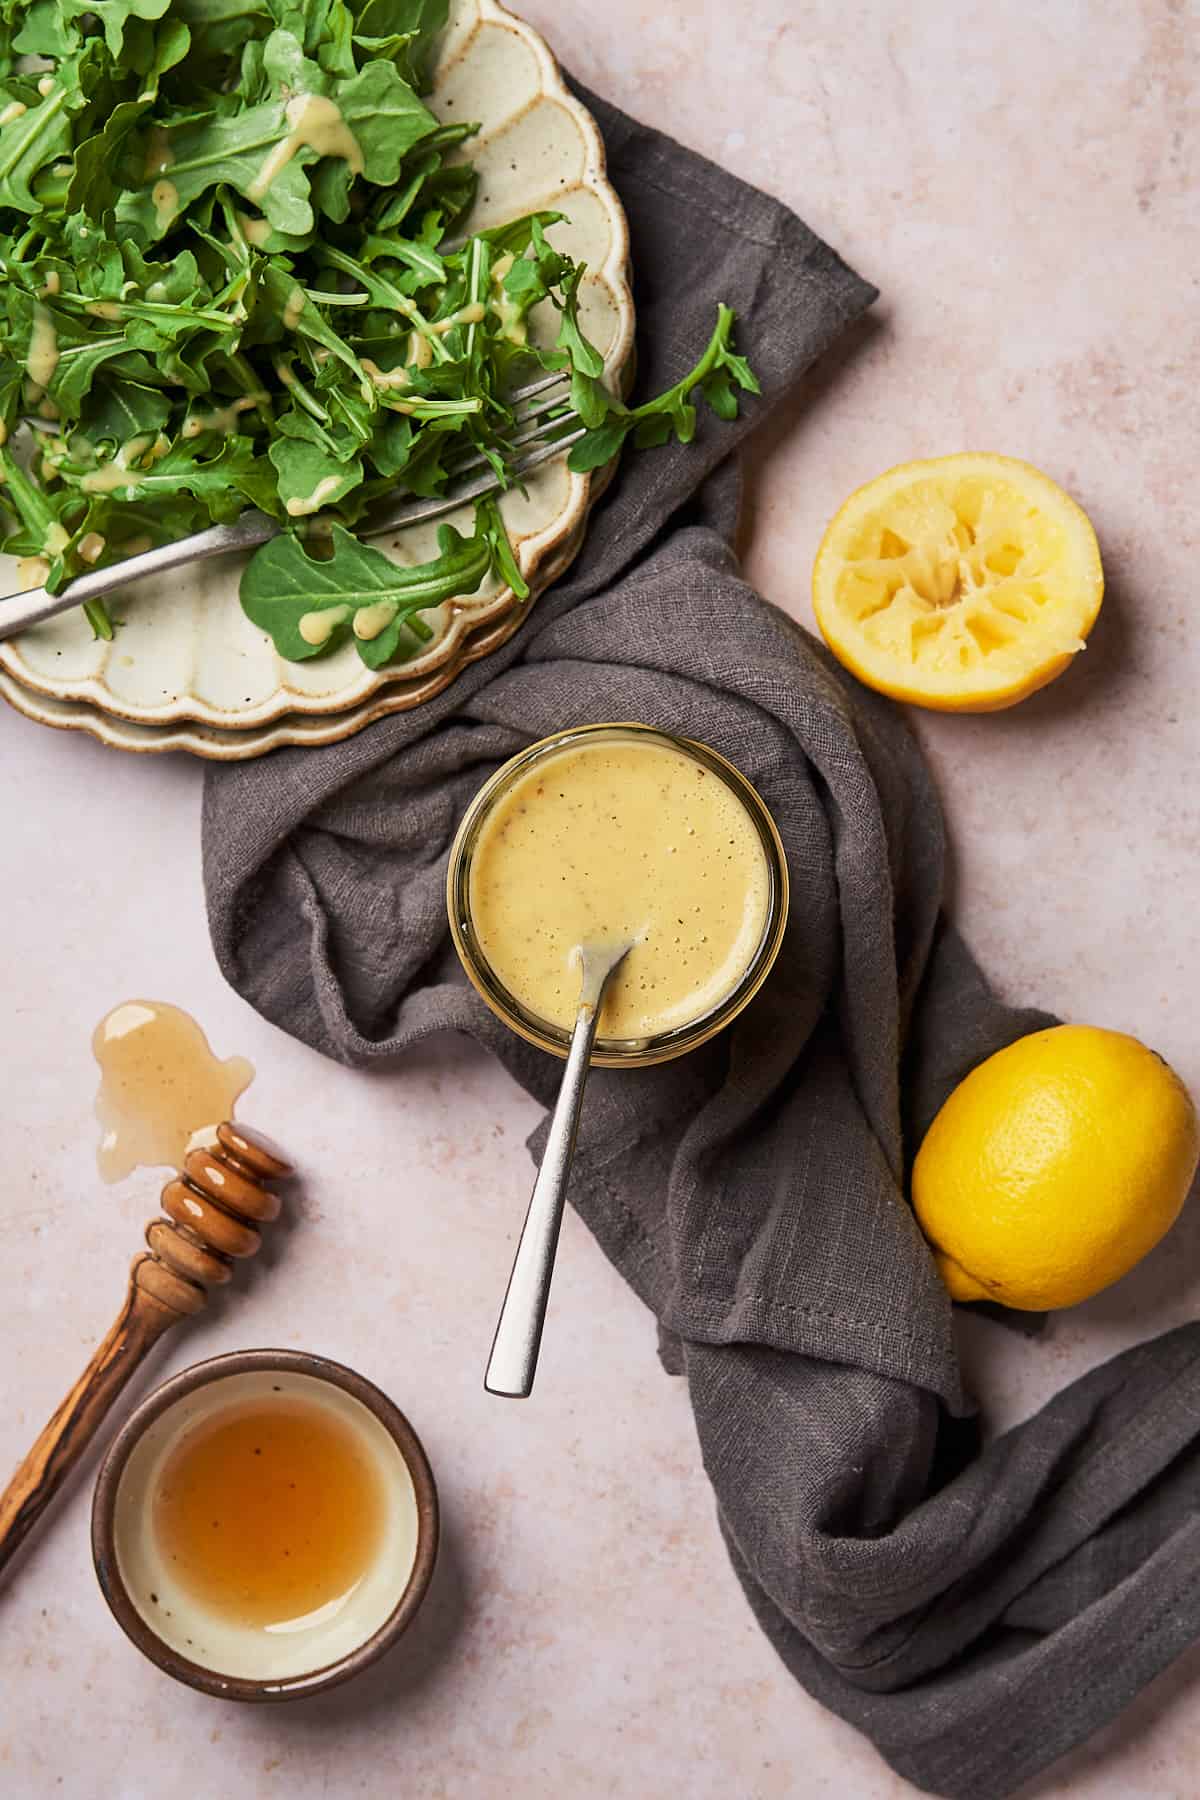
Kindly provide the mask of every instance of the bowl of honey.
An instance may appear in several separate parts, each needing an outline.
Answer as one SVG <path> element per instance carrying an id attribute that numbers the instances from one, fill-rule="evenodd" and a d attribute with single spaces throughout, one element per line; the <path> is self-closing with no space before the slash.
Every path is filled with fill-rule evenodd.
<path id="1" fill-rule="evenodd" d="M 119 1625 L 139 1649 L 168 1674 L 207 1694 L 245 1701 L 280 1700 L 319 1692 L 349 1678 L 384 1653 L 406 1629 L 424 1599 L 436 1559 L 439 1527 L 436 1485 L 421 1443 L 404 1414 L 371 1382 L 340 1364 L 307 1352 L 269 1349 L 237 1352 L 196 1364 L 155 1389 L 130 1417 L 108 1452 L 97 1479 L 92 1516 L 93 1555 L 100 1586 Z"/>

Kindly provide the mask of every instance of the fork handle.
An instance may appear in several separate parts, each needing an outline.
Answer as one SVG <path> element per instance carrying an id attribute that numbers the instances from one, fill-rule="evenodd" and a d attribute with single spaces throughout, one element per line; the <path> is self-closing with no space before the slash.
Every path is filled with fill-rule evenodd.
<path id="1" fill-rule="evenodd" d="M 79 576 L 53 595 L 43 587 L 0 599 L 0 641 L 135 580 L 167 572 L 176 567 L 216 555 L 255 548 L 280 533 L 281 526 L 266 515 L 252 508 L 231 523 L 218 525 L 176 541 L 156 547 L 112 565 Z"/>

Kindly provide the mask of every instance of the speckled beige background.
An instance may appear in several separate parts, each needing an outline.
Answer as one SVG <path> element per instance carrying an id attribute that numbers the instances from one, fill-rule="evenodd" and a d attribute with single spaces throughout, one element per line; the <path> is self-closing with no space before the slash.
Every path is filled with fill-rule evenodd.
<path id="1" fill-rule="evenodd" d="M 908 1792 L 864 1742 L 804 1698 L 758 1633 L 724 1560 L 681 1391 L 657 1369 L 650 1320 L 569 1218 L 536 1398 L 523 1408 L 485 1399 L 480 1375 L 531 1173 L 522 1142 L 535 1111 L 482 1056 L 456 1042 L 370 1078 L 332 1068 L 269 1029 L 223 987 L 210 958 L 198 878 L 199 768 L 176 759 L 128 759 L 0 716 L 0 905 L 5 937 L 0 1464 L 17 1459 L 110 1320 L 156 1184 L 144 1176 L 105 1192 L 92 1175 L 90 1028 L 107 1006 L 136 993 L 172 999 L 198 1012 L 220 1052 L 245 1051 L 261 1068 L 245 1114 L 293 1145 L 308 1174 L 291 1229 L 212 1317 L 176 1339 L 155 1372 L 243 1344 L 302 1344 L 354 1363 L 398 1398 L 424 1436 L 444 1492 L 448 1547 L 432 1598 L 406 1646 L 356 1687 L 282 1711 L 233 1709 L 178 1688 L 137 1657 L 110 1621 L 90 1573 L 85 1524 L 92 1466 L 0 1592 L 0 1793 L 6 1799 L 153 1800 L 170 1790 L 245 1800 L 389 1795 L 424 1800 L 615 1796 L 620 1800 L 893 1800 Z M 886 293 L 871 322 L 764 440 L 750 492 L 747 563 L 770 597 L 807 621 L 807 573 L 822 524 L 851 487 L 896 460 L 972 446 L 1031 458 L 1069 486 L 1097 523 L 1111 588 L 1092 646 L 1062 683 L 1008 716 L 919 720 L 952 820 L 957 912 L 1004 991 L 1146 1036 L 1200 1089 L 1197 728 L 1198 218 L 1195 115 L 1199 12 L 1193 1 L 1049 0 L 1037 7 L 797 0 L 528 3 L 528 13 L 590 84 L 788 200 Z M 1165 1245 L 1113 1292 L 1057 1321 L 1041 1345 L 975 1323 L 963 1351 L 995 1425 L 1024 1416 L 1064 1379 L 1139 1337 L 1197 1313 L 1200 1206 Z M 1023 1800 L 1195 1800 L 1200 1652 L 1161 1677 L 1116 1725 L 1024 1792 Z"/>

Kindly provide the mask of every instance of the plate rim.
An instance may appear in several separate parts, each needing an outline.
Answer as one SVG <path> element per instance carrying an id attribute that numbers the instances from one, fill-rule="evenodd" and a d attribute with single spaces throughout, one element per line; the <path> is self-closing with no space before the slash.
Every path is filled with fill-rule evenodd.
<path id="1" fill-rule="evenodd" d="M 345 709 L 320 715 L 287 715 L 275 722 L 239 732 L 192 721 L 148 726 L 107 713 L 86 699 L 63 699 L 30 691 L 0 666 L 0 698 L 30 721 L 58 731 L 82 732 L 106 748 L 136 755 L 190 754 L 200 760 L 227 763 L 245 762 L 284 748 L 322 749 L 344 741 L 395 712 L 413 710 L 447 689 L 470 663 L 484 659 L 522 628 L 533 599 L 469 641 L 462 661 L 450 669 L 432 671 L 419 692 L 408 692 L 395 682 Z M 580 551 L 587 524 L 586 515 L 548 573 L 545 588 L 560 578 Z M 590 493 L 594 504 L 616 472 L 616 461 L 598 472 Z M 229 737 L 215 740 L 203 734 L 225 729 Z M 123 736 L 126 731 L 161 734 L 155 737 Z M 47 706 L 64 708 L 62 713 L 47 712 Z M 330 729 L 321 731 L 322 720 Z"/>

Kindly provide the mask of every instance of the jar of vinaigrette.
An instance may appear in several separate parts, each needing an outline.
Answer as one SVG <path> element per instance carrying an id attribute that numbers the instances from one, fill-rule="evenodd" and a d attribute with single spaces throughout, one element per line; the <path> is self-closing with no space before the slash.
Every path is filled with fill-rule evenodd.
<path id="1" fill-rule="evenodd" d="M 765 980 L 781 944 L 788 908 L 788 875 L 780 836 L 760 795 L 726 759 L 700 743 L 638 724 L 601 724 L 570 729 L 536 743 L 501 767 L 479 791 L 459 826 L 449 861 L 447 896 L 452 935 L 467 974 L 487 1003 L 514 1031 L 547 1051 L 566 1057 L 581 985 L 576 950 L 582 944 L 633 943 L 606 990 L 592 1062 L 604 1066 L 640 1066 L 670 1059 L 707 1041 L 743 1009 Z"/>

